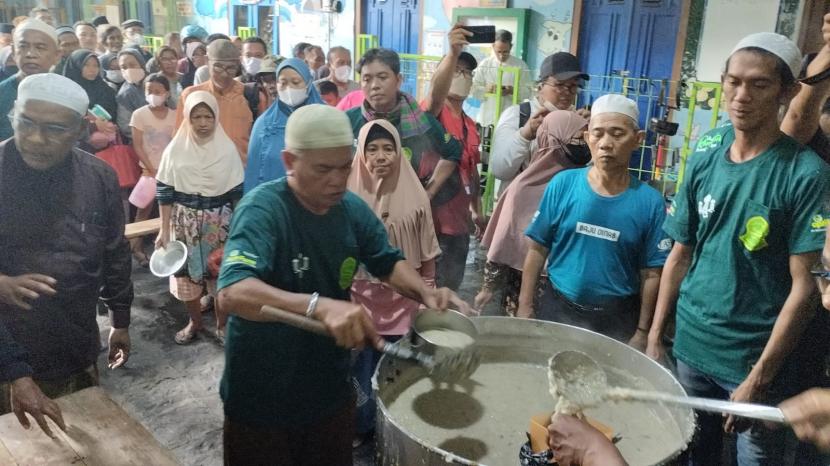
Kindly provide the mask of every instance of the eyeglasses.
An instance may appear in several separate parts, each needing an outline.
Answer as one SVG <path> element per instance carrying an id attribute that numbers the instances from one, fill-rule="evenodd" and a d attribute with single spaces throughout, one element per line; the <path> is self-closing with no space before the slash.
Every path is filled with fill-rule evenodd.
<path id="1" fill-rule="evenodd" d="M 72 128 L 67 126 L 49 123 L 45 124 L 37 123 L 30 119 L 22 115 L 15 115 L 14 110 L 8 114 L 8 117 L 13 124 L 16 123 L 18 127 L 18 130 L 24 133 L 32 133 L 37 130 L 42 131 L 48 138 L 62 138 L 74 130 Z"/>
<path id="2" fill-rule="evenodd" d="M 574 93 L 580 88 L 580 84 L 577 83 L 553 82 L 546 81 L 541 84 L 544 86 L 546 85 L 552 87 L 558 91 L 563 92 L 567 92 Z"/>
<path id="3" fill-rule="evenodd" d="M 230 75 L 235 75 L 238 69 L 239 65 L 237 64 L 231 64 L 225 65 L 218 63 L 213 63 L 212 68 L 215 72 L 220 73 L 224 73 Z"/>
<path id="4" fill-rule="evenodd" d="M 456 75 L 461 75 L 466 77 L 471 78 L 475 75 L 473 70 L 457 69 L 456 68 L 455 72 Z"/>

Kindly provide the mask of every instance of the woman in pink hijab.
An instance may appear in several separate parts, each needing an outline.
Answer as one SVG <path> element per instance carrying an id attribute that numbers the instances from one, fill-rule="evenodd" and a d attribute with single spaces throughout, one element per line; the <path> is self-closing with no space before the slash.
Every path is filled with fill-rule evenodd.
<path id="1" fill-rule="evenodd" d="M 440 253 L 428 196 L 410 163 L 403 159 L 399 134 L 395 127 L 386 120 L 378 119 L 369 122 L 360 129 L 356 153 L 348 183 L 348 189 L 361 197 L 384 224 L 391 245 L 400 249 L 408 261 L 429 285 L 435 287 L 435 259 Z M 399 294 L 376 278 L 371 276 L 361 267 L 354 279 L 351 291 L 352 300 L 367 309 L 379 334 L 389 341 L 397 341 L 409 330 L 413 317 L 419 308 L 419 303 Z M 372 393 L 371 378 L 381 354 L 372 348 L 365 348 L 354 362 L 352 373 L 358 390 L 357 441 L 361 441 L 370 435 L 374 427 L 375 404 Z"/>
<path id="2" fill-rule="evenodd" d="M 537 133 L 538 150 L 532 155 L 530 165 L 504 191 L 489 222 L 482 241 L 482 245 L 489 248 L 482 287 L 475 299 L 475 308 L 479 310 L 491 300 L 494 292 L 500 289 L 504 290 L 502 305 L 507 315 L 514 316 L 517 308 L 524 260 L 528 250 L 524 232 L 537 209 L 546 187 L 552 178 L 562 170 L 585 166 L 590 160 L 590 153 L 583 137 L 588 121 L 575 112 L 562 110 L 552 112 L 546 116 Z M 536 297 L 540 295 L 541 287 L 537 287 Z"/>

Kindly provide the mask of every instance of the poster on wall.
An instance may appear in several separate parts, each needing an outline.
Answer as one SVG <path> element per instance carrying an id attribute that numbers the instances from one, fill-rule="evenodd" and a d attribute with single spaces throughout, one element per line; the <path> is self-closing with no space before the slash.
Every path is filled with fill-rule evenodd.
<path id="1" fill-rule="evenodd" d="M 422 50 L 422 54 L 428 56 L 443 56 L 445 53 L 445 48 L 447 31 L 443 30 L 429 30 L 425 32 L 425 36 Z"/>
<path id="2" fill-rule="evenodd" d="M 194 12 L 192 2 L 180 1 L 176 3 L 176 8 L 178 16 L 193 16 Z"/>

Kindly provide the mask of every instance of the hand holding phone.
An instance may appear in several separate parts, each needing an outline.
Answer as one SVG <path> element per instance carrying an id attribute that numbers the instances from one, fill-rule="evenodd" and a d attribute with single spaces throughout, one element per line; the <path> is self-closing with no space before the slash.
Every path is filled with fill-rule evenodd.
<path id="1" fill-rule="evenodd" d="M 484 26 L 463 26 L 464 29 L 474 34 L 466 39 L 470 43 L 491 43 L 495 42 L 495 36 L 496 28 L 492 25 L 488 25 Z"/>

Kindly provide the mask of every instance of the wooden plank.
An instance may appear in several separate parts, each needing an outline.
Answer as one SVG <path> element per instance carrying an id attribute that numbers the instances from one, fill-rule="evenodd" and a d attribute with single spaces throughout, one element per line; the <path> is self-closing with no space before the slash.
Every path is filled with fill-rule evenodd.
<path id="1" fill-rule="evenodd" d="M 36 426 L 28 431 L 21 428 L 12 413 L 0 417 L 0 442 L 4 443 L 14 460 L 21 465 L 36 464 L 40 465 L 67 464 L 94 466 L 123 465 L 136 466 L 152 465 L 157 466 L 172 466 L 178 464 L 171 452 L 162 447 L 148 431 L 112 401 L 100 387 L 92 387 L 55 400 L 60 405 L 68 431 L 62 432 L 55 426 L 52 431 L 57 432 L 58 439 L 49 439 Z"/>
<path id="2" fill-rule="evenodd" d="M 130 239 L 137 238 L 151 234 L 158 233 L 161 227 L 161 219 L 159 218 L 152 219 L 128 224 L 125 225 L 125 238 Z"/>

